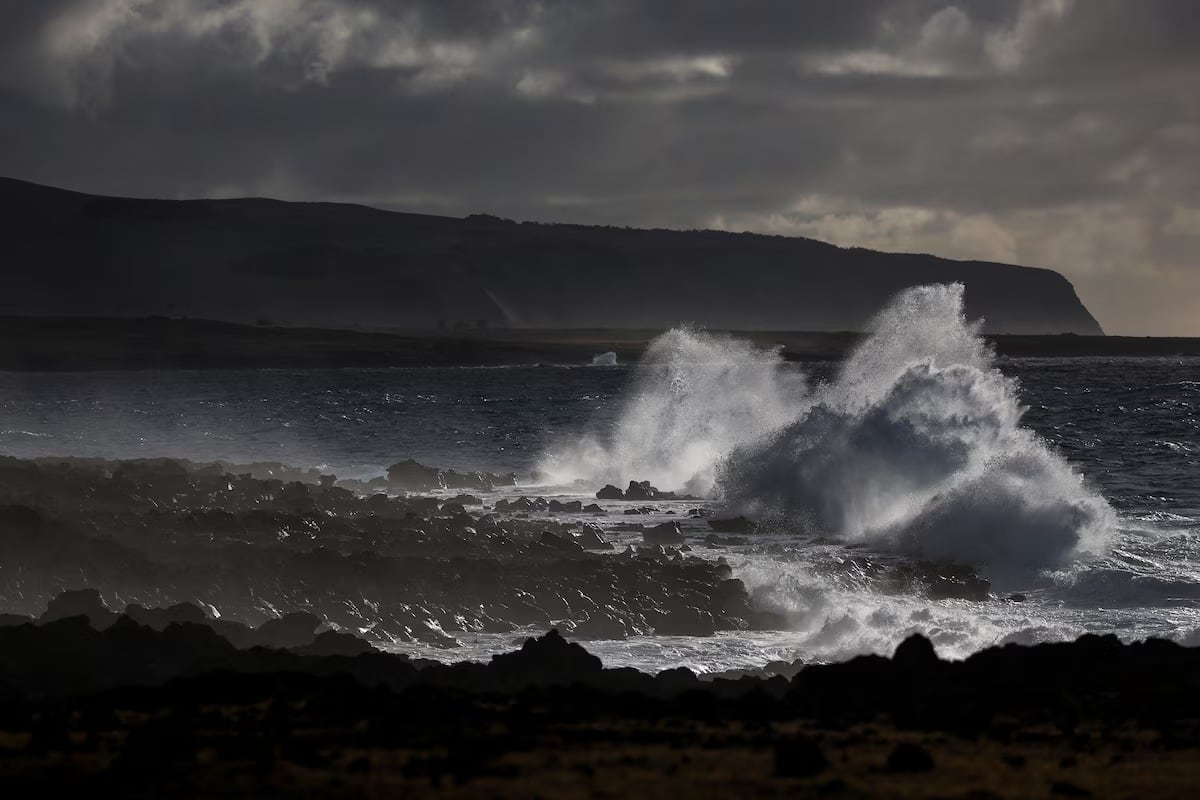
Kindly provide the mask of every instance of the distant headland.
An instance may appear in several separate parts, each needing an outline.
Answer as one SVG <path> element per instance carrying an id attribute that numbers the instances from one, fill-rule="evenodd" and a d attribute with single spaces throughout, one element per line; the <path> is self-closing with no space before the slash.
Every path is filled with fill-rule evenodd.
<path id="1" fill-rule="evenodd" d="M 242 323 L 273 322 L 290 327 L 363 328 L 662 329 L 686 322 L 724 330 L 859 331 L 890 296 L 911 285 L 956 281 L 964 284 L 968 316 L 984 319 L 987 334 L 1103 334 L 1064 276 L 1047 269 L 843 248 L 809 239 L 702 230 L 682 231 L 513 222 L 487 215 L 456 218 L 394 212 L 350 204 L 285 202 L 265 199 L 157 200 L 93 196 L 0 177 L 0 224 L 5 290 L 0 296 L 0 315 L 72 317 L 191 317 Z"/>

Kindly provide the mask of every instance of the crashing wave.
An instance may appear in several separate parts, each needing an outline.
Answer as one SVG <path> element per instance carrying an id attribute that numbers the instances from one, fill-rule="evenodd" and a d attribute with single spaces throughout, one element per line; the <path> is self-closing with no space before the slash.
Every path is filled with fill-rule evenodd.
<path id="1" fill-rule="evenodd" d="M 1022 424 L 1017 381 L 1000 372 L 977 324 L 964 319 L 962 284 L 916 287 L 902 292 L 873 320 L 868 337 L 850 354 L 833 380 L 813 387 L 774 350 L 762 350 L 746 342 L 685 329 L 671 331 L 654 341 L 639 365 L 630 394 L 609 437 L 592 437 L 551 457 L 543 469 L 556 479 L 619 482 L 629 476 L 718 498 L 738 513 L 786 519 L 788 527 L 846 542 L 862 542 L 923 558 L 956 559 L 991 568 L 992 575 L 1058 567 L 1083 554 L 1101 552 L 1115 520 L 1111 509 L 1062 458 Z"/>

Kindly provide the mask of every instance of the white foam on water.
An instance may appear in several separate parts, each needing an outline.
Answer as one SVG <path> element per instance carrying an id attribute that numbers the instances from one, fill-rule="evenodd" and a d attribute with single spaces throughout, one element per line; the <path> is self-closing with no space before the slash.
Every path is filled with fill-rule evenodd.
<path id="1" fill-rule="evenodd" d="M 915 287 L 902 292 L 873 320 L 868 337 L 850 354 L 832 382 L 813 386 L 775 350 L 761 350 L 748 342 L 689 329 L 672 330 L 653 342 L 638 367 L 629 395 L 610 434 L 586 437 L 553 453 L 541 467 L 555 481 L 586 480 L 598 485 L 636 479 L 716 498 L 732 511 L 774 520 L 788 529 L 925 558 L 960 560 L 982 568 L 995 580 L 1055 569 L 1104 551 L 1116 518 L 1107 502 L 1085 485 L 1082 476 L 1023 425 L 1018 383 L 995 368 L 992 350 L 964 314 L 962 284 Z"/>
<path id="2" fill-rule="evenodd" d="M 804 375 L 786 365 L 777 350 L 764 350 L 744 341 L 684 328 L 671 330 L 654 340 L 642 356 L 613 431 L 603 435 L 586 435 L 561 445 L 540 464 L 537 470 L 549 481 L 563 486 L 582 479 L 598 485 L 649 479 L 654 485 L 703 495 L 713 492 L 716 466 L 732 449 L 776 429 L 793 419 L 807 396 Z"/>

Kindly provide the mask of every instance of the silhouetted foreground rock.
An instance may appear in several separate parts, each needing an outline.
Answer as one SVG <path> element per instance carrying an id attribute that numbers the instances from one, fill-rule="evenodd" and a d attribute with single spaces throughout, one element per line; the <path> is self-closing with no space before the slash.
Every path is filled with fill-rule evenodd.
<path id="1" fill-rule="evenodd" d="M 434 794 L 575 796 L 600 790 L 634 797 L 669 790 L 690 796 L 846 794 L 850 796 L 1035 797 L 1053 796 L 1184 797 L 1194 788 L 1200 709 L 1200 651 L 1160 641 L 1124 645 L 1111 637 L 1086 636 L 1073 643 L 992 648 L 961 662 L 941 662 L 923 637 L 909 638 L 891 659 L 874 656 L 801 669 L 790 682 L 784 678 L 703 681 L 684 668 L 652 676 L 628 669 L 606 669 L 586 649 L 551 632 L 485 664 L 422 662 L 392 655 L 322 656 L 266 648 L 238 649 L 204 624 L 172 622 L 158 632 L 123 615 L 100 631 L 80 617 L 0 628 L 0 788 L 8 797 L 86 789 L 90 794 L 252 795 L 283 791 L 351 797 L 383 784 L 408 796 Z"/>

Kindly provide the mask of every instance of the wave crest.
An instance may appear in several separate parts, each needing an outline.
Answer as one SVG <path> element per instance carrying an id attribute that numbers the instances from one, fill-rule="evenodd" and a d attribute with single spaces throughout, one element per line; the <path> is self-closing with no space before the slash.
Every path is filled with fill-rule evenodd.
<path id="1" fill-rule="evenodd" d="M 833 381 L 812 387 L 774 351 L 762 351 L 745 342 L 686 329 L 671 331 L 654 342 L 639 365 L 631 393 L 608 440 L 593 438 L 550 459 L 548 474 L 617 482 L 633 477 L 714 496 L 738 513 L 784 519 L 787 526 L 847 542 L 863 542 L 920 557 L 961 560 L 990 569 L 992 576 L 1057 567 L 1083 554 L 1102 552 L 1115 519 L 1110 505 L 1086 486 L 1081 475 L 1023 426 L 1018 383 L 995 368 L 992 350 L 963 312 L 963 286 L 953 284 L 912 288 L 899 294 L 875 319 L 865 340 L 848 356 Z"/>

